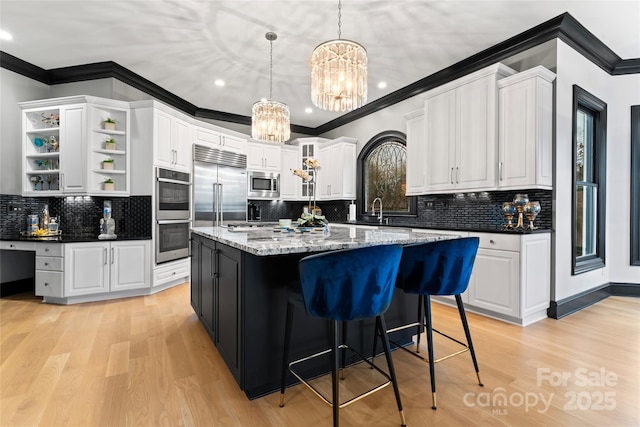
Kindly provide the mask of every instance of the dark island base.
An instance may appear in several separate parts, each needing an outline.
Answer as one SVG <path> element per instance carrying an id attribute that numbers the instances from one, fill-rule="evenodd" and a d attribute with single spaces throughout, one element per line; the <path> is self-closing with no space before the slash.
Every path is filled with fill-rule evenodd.
<path id="1" fill-rule="evenodd" d="M 279 390 L 287 302 L 286 288 L 297 281 L 297 265 L 299 260 L 311 253 L 273 256 L 256 256 L 194 234 L 192 238 L 192 303 L 201 320 L 240 387 L 251 400 Z M 292 360 L 329 348 L 331 340 L 331 325 L 329 321 L 308 316 L 303 308 L 296 308 L 290 358 Z M 417 299 L 397 289 L 390 307 L 385 314 L 388 328 L 415 321 L 417 314 Z M 348 344 L 365 355 L 370 355 L 372 351 L 375 323 L 373 319 L 348 322 Z M 329 372 L 328 358 L 319 358 L 311 362 L 307 362 L 301 372 L 306 376 L 315 376 Z M 394 334 L 394 340 L 402 344 L 411 342 L 411 331 Z M 298 380 L 289 375 L 287 384 L 294 384 Z M 355 361 L 353 355 L 346 363 Z M 377 349 L 382 350 L 379 342 Z"/>

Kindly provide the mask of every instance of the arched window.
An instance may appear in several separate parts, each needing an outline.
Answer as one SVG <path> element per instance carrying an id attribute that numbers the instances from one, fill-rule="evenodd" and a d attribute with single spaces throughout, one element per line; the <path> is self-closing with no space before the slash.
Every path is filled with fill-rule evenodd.
<path id="1" fill-rule="evenodd" d="M 385 131 L 373 137 L 363 148 L 358 157 L 358 179 L 359 211 L 363 213 L 370 213 L 373 200 L 378 197 L 382 200 L 383 212 L 385 216 L 389 214 L 402 215 L 415 214 L 415 197 L 406 197 L 406 165 L 407 161 L 406 142 L 406 134 L 395 131 Z M 376 210 L 380 208 L 376 204 Z"/>

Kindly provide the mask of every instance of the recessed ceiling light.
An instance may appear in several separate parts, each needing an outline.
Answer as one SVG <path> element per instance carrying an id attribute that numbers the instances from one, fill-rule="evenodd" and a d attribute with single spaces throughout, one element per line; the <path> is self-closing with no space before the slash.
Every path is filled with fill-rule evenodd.
<path id="1" fill-rule="evenodd" d="M 309 114 L 313 112 L 313 109 L 311 107 L 307 107 L 306 109 L 305 107 L 305 113 Z"/>
<path id="2" fill-rule="evenodd" d="M 221 79 L 216 79 L 214 82 L 215 85 L 219 87 L 224 87 L 225 85 L 225 81 Z"/>
<path id="3" fill-rule="evenodd" d="M 7 31 L 1 30 L 0 31 L 0 40 L 12 40 L 13 38 L 13 36 L 9 33 Z"/>
<path id="4" fill-rule="evenodd" d="M 379 85 L 377 85 L 379 89 L 385 89 L 387 87 L 387 83 L 384 81 L 382 81 L 377 84 Z"/>

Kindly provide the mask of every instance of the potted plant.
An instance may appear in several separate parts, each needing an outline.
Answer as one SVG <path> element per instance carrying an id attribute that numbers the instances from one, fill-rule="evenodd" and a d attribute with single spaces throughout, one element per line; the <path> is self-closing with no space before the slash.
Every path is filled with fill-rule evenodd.
<path id="1" fill-rule="evenodd" d="M 105 130 L 115 130 L 116 126 L 116 124 L 115 120 L 109 117 L 105 120 L 104 119 L 103 125 Z"/>
<path id="2" fill-rule="evenodd" d="M 105 141 L 105 149 L 110 150 L 115 150 L 116 148 L 116 143 L 115 139 L 111 138 L 110 138 Z"/>
<path id="3" fill-rule="evenodd" d="M 113 170 L 114 168 L 114 160 L 109 158 L 105 159 L 104 159 L 102 163 L 102 169 L 109 170 Z"/>
<path id="4" fill-rule="evenodd" d="M 114 191 L 115 189 L 115 185 L 114 181 L 110 178 L 109 178 L 105 180 L 103 184 L 104 184 L 104 190 L 107 191 Z"/>

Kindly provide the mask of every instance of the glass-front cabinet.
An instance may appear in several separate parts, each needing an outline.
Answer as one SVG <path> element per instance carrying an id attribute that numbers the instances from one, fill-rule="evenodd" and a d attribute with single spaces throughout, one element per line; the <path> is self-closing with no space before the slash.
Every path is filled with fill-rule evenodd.
<path id="1" fill-rule="evenodd" d="M 23 158 L 22 177 L 22 195 L 29 196 L 70 195 L 128 195 L 130 162 L 129 149 L 129 108 L 127 103 L 100 98 L 85 96 L 74 96 L 21 103 L 23 136 L 22 147 Z"/>

